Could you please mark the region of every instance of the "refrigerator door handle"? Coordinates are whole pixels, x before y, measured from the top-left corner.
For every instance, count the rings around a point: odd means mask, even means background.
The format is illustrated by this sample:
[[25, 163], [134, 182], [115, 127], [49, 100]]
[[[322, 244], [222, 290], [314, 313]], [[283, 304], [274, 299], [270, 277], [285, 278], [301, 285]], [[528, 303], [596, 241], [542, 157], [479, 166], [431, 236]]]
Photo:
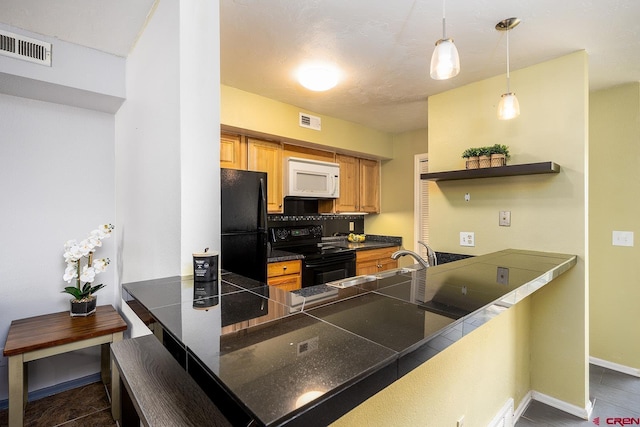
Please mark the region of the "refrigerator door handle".
[[260, 177], [260, 193], [259, 197], [261, 201], [261, 218], [260, 223], [261, 221], [260, 227], [263, 231], [267, 232], [267, 210], [266, 189], [264, 179]]

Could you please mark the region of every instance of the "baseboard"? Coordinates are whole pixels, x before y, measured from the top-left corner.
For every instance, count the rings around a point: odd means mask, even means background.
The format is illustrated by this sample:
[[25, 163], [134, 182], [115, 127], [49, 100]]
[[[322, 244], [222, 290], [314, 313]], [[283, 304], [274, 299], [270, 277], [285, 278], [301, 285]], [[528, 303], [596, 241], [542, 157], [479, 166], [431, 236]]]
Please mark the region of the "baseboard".
[[513, 425], [517, 425], [516, 424], [520, 418], [524, 413], [533, 399], [532, 398], [532, 391], [529, 391], [518, 404], [516, 408], [515, 407]]
[[588, 400], [587, 407], [584, 408], [573, 405], [553, 397], [544, 394], [536, 391], [532, 391], [532, 399], [540, 402], [565, 412], [580, 418], [587, 420], [590, 418], [593, 407], [592, 402]]
[[[62, 392], [97, 382], [101, 381], [101, 374], [99, 372], [87, 376], [40, 389], [32, 391], [28, 393], [28, 401], [33, 401]], [[0, 400], [0, 410], [8, 409], [8, 399]]]
[[609, 369], [636, 377], [640, 377], [640, 369], [630, 367], [612, 362], [590, 356], [589, 361], [591, 364]]

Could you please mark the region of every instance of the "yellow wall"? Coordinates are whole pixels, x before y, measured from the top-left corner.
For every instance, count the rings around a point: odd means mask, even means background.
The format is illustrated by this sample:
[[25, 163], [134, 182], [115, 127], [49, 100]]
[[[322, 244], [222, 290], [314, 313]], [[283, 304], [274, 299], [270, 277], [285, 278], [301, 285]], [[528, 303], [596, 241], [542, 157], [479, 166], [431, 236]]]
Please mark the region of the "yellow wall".
[[[517, 405], [530, 389], [565, 402], [578, 412], [588, 407], [588, 342], [585, 211], [588, 107], [587, 55], [583, 51], [512, 73], [512, 84], [520, 101], [523, 115], [505, 123], [496, 119], [497, 103], [505, 85], [504, 75], [433, 96], [429, 103], [429, 159], [431, 172], [464, 168], [460, 154], [465, 148], [498, 143], [510, 145], [512, 155], [511, 164], [553, 160], [562, 166], [562, 172], [556, 176], [528, 176], [439, 183], [430, 185], [430, 242], [437, 250], [479, 254], [506, 248], [531, 249], [578, 254], [578, 264], [570, 271], [398, 381], [341, 418], [335, 425], [455, 425], [460, 416], [465, 415], [465, 426], [486, 426], [510, 396]], [[458, 244], [460, 231], [476, 231], [476, 247], [464, 251]], [[498, 210], [512, 210], [512, 227], [498, 228]], [[490, 393], [478, 393], [472, 384], [480, 384]], [[464, 202], [465, 192], [471, 193], [471, 202]]]
[[[428, 152], [428, 132], [426, 128], [419, 130], [393, 135], [393, 160], [382, 161], [381, 202], [381, 215], [368, 215], [365, 219], [365, 229], [368, 234], [377, 234], [399, 236], [403, 237], [403, 247], [414, 250], [414, 155]], [[402, 265], [415, 263], [410, 257], [403, 257], [399, 261]]]
[[[639, 233], [640, 199], [636, 196], [640, 184], [640, 83], [634, 83], [592, 93], [590, 103], [590, 166], [589, 181], [590, 189], [589, 212], [590, 251], [594, 260], [590, 268], [590, 317], [590, 356], [611, 362], [636, 370], [636, 375], [640, 375], [640, 312], [636, 303], [640, 300], [640, 287], [637, 282], [640, 275], [640, 237]], [[635, 232], [635, 247], [612, 246], [612, 230]]]
[[[221, 84], [221, 124], [231, 127], [275, 136], [282, 140], [302, 141], [332, 148], [336, 151], [361, 153], [376, 158], [389, 158], [393, 156], [391, 135], [354, 123], [315, 113], [287, 104]], [[321, 117], [322, 130], [318, 131], [300, 127], [298, 123], [300, 112]]]
[[[559, 175], [543, 175], [444, 182], [430, 185], [430, 216], [432, 223], [430, 239], [433, 246], [445, 251], [481, 254], [505, 248], [529, 249], [576, 254], [579, 258], [577, 266], [561, 279], [532, 296], [532, 312], [535, 320], [532, 324], [532, 389], [582, 408], [586, 408], [588, 397], [588, 319], [586, 260], [586, 210], [588, 135], [588, 56], [582, 51], [512, 73], [511, 83], [520, 101], [521, 116], [511, 121], [497, 121], [496, 112], [499, 96], [505, 90], [505, 77], [500, 76], [431, 97], [429, 111], [430, 171], [464, 168], [460, 155], [465, 148], [499, 143], [509, 145], [512, 156], [511, 164], [547, 161], [554, 161], [562, 167]], [[475, 231], [476, 246], [470, 249], [459, 246], [459, 231]], [[511, 227], [498, 227], [499, 210], [511, 211]], [[470, 202], [464, 201], [464, 193], [470, 193]]]

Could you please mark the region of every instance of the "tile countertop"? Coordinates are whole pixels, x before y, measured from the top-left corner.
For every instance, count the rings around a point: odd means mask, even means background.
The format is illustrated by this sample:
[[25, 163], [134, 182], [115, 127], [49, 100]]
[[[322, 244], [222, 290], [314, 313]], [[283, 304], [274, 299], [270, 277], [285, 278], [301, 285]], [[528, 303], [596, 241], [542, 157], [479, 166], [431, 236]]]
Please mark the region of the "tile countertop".
[[226, 402], [236, 402], [237, 409], [260, 425], [327, 425], [444, 349], [576, 265], [576, 255], [516, 250], [505, 250], [412, 272], [405, 269], [381, 273], [377, 279], [345, 289], [322, 285], [288, 292], [230, 273], [225, 274], [209, 299], [194, 300], [193, 279], [170, 278], [125, 284], [123, 298], [129, 303], [143, 306], [157, 323], [185, 349], [187, 370], [201, 370], [192, 374], [196, 379], [206, 375], [226, 393], [224, 405], [220, 404], [221, 394], [209, 391], [227, 417], [232, 418], [238, 414]]

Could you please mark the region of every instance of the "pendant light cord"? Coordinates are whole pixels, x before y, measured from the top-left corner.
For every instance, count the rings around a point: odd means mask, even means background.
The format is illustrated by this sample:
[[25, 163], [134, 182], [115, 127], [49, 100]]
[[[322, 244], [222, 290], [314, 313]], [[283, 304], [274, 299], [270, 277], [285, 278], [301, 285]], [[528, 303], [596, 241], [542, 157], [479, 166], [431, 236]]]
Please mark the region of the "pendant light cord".
[[446, 32], [445, 17], [446, 13], [445, 15], [446, 0], [443, 0], [443, 17], [442, 21], [443, 31], [443, 40], [446, 40]]
[[509, 34], [510, 30], [506, 30], [507, 46], [507, 93], [510, 93], [510, 59]]

